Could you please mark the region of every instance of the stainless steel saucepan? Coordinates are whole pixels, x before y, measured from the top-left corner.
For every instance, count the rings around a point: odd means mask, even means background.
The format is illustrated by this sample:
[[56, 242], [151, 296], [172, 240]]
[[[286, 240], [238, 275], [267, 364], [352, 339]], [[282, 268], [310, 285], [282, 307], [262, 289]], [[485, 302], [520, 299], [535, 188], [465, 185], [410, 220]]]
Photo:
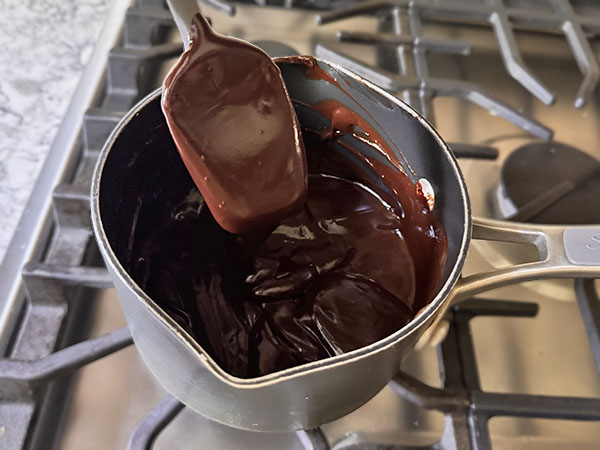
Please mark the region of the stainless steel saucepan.
[[[390, 336], [370, 345], [345, 354], [252, 379], [239, 379], [223, 371], [203, 348], [153, 301], [134, 281], [124, 268], [129, 230], [139, 211], [123, 210], [122, 201], [132, 183], [145, 183], [152, 177], [161, 176], [165, 191], [182, 180], [170, 179], [167, 165], [161, 163], [166, 151], [175, 151], [160, 107], [160, 90], [155, 91], [134, 107], [112, 133], [102, 151], [93, 176], [91, 207], [93, 225], [98, 244], [116, 288], [139, 353], [151, 371], [164, 387], [192, 409], [218, 422], [250, 430], [278, 432], [312, 428], [339, 418], [364, 404], [388, 383], [419, 338], [439, 320], [450, 305], [483, 291], [517, 282], [554, 277], [600, 277], [600, 227], [573, 227], [529, 225], [471, 218], [469, 200], [461, 172], [448, 146], [427, 121], [405, 103], [344, 68], [319, 60], [318, 65], [339, 82], [343, 89], [327, 81], [311, 79], [301, 65], [280, 64], [291, 98], [307, 106], [326, 99], [335, 99], [358, 112], [366, 110], [370, 113], [364, 118], [389, 141], [391, 148], [400, 148], [408, 164], [420, 178], [426, 178], [433, 188], [437, 212], [445, 226], [448, 238], [448, 254], [443, 270], [441, 286], [432, 302], [418, 313], [411, 322]], [[539, 261], [495, 270], [461, 278], [460, 274], [472, 238], [532, 244], [539, 249]], [[300, 122], [313, 127], [322, 127], [321, 118], [300, 106], [298, 112]], [[357, 143], [358, 151], [368, 152], [373, 150]], [[152, 172], [151, 167], [164, 167], [158, 172]], [[145, 194], [160, 196], [158, 191]]]

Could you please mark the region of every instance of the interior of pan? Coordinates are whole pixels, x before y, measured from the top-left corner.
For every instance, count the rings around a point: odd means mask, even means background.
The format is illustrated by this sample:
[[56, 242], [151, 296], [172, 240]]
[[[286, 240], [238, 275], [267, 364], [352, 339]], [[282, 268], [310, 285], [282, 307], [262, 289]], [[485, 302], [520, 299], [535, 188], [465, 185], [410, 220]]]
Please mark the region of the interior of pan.
[[[281, 63], [280, 66], [291, 98], [297, 101], [296, 110], [301, 123], [317, 129], [323, 126], [323, 118], [301, 104], [313, 105], [324, 100], [334, 99], [360, 114], [387, 142], [390, 148], [396, 152], [405, 172], [415, 184], [422, 177], [427, 179], [433, 187], [435, 196], [435, 210], [444, 225], [448, 239], [448, 254], [442, 272], [441, 292], [451, 276], [458, 276], [456, 269], [461, 269], [470, 236], [470, 206], [465, 184], [455, 159], [447, 146], [429, 123], [403, 102], [347, 70], [329, 63], [319, 61], [320, 66], [336, 83], [309, 75], [297, 65]], [[353, 139], [352, 146], [370, 157], [379, 158], [376, 150]], [[373, 177], [372, 181], [382, 189], [387, 189], [380, 179]], [[346, 151], [349, 158], [353, 156]]]
[[[311, 79], [301, 65], [280, 64], [291, 97], [296, 102], [298, 115], [301, 123], [315, 129], [324, 127], [323, 117], [302, 106], [333, 98], [358, 112], [395, 148], [399, 149], [406, 172], [414, 182], [425, 177], [434, 189], [436, 211], [445, 228], [448, 241], [448, 253], [442, 269], [442, 280], [433, 307], [445, 297], [456, 280], [463, 264], [470, 235], [470, 210], [464, 183], [456, 162], [445, 144], [428, 123], [400, 101], [339, 67], [320, 62], [321, 67], [335, 79], [336, 83], [321, 79]], [[110, 245], [121, 266], [126, 270], [136, 256], [136, 247], [144, 243], [136, 242], [131, 229], [137, 229], [137, 234], [161, 233], [154, 225], [156, 211], [174, 198], [182, 198], [192, 189], [193, 183], [179, 157], [167, 127], [160, 105], [160, 96], [157, 94], [132, 116], [118, 132], [102, 166], [99, 191], [99, 207], [103, 230]], [[373, 152], [372, 148], [366, 145], [354, 145], [360, 152]], [[135, 280], [139, 286], [143, 280]]]

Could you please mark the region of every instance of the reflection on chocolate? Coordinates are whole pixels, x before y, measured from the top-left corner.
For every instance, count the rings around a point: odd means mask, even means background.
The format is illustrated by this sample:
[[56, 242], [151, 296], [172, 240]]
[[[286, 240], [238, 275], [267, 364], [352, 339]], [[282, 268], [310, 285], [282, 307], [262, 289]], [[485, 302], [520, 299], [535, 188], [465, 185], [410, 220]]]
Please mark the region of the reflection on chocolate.
[[[311, 362], [371, 344], [399, 330], [430, 302], [438, 289], [447, 246], [446, 234], [420, 191], [403, 171], [399, 152], [392, 149], [368, 121], [368, 111], [353, 111], [330, 99], [317, 105], [296, 105], [328, 118], [332, 125], [302, 130], [306, 151], [306, 162], [301, 169], [309, 171], [307, 197], [298, 209], [273, 226], [237, 236], [220, 227], [183, 165], [164, 123], [149, 130], [148, 148], [133, 148], [126, 164], [120, 165], [116, 175], [129, 181], [110, 212], [131, 211], [128, 233], [109, 231], [109, 238], [121, 263], [141, 288], [178, 323], [191, 334], [225, 371], [240, 377], [254, 377]], [[290, 62], [304, 64], [312, 78], [338, 84], [310, 58], [298, 58]], [[369, 147], [371, 152], [358, 151], [360, 145]], [[280, 193], [270, 190], [267, 199]]]
[[306, 165], [300, 128], [279, 69], [264, 52], [248, 43], [216, 34], [201, 15], [197, 14], [192, 23], [190, 48], [184, 54], [165, 80], [162, 105], [172, 135], [187, 169], [219, 224], [230, 232], [239, 233], [266, 226], [276, 225], [278, 221], [300, 207], [306, 192]]
[[[365, 167], [351, 162], [334, 148], [335, 130], [304, 130], [310, 172], [307, 199], [299, 212], [283, 220], [276, 228], [242, 236], [231, 235], [217, 224], [196, 188], [190, 182], [186, 193], [180, 189], [151, 216], [153, 223], [134, 231], [139, 234], [129, 259], [128, 271], [142, 288], [204, 347], [224, 370], [239, 377], [254, 377], [350, 351], [380, 340], [401, 328], [429, 301], [438, 284], [446, 243], [443, 231], [406, 175], [368, 162], [392, 181], [397, 198], [366, 186]], [[138, 193], [151, 201], [151, 193]], [[415, 276], [415, 267], [426, 272]]]
[[415, 295], [415, 280], [412, 259], [400, 232], [401, 219], [374, 193], [357, 183], [326, 175], [310, 175], [307, 202], [300, 212], [286, 219], [266, 236], [238, 236], [227, 233], [217, 225], [195, 188], [172, 211], [171, 218], [156, 238], [147, 242], [131, 271], [136, 279], [148, 280], [145, 289], [173, 317], [202, 343], [225, 370], [241, 377], [257, 376], [355, 349], [383, 338], [400, 328], [412, 318]]
[[[319, 131], [319, 138], [331, 142], [345, 134], [351, 134], [361, 142], [366, 143], [388, 163], [384, 163], [376, 158], [368, 158], [350, 146], [340, 143], [348, 151], [364, 163], [360, 167], [349, 163], [348, 158], [336, 152], [319, 152], [321, 162], [312, 165], [321, 166], [326, 153], [328, 172], [337, 174], [341, 177], [355, 180], [367, 186], [371, 184], [369, 174], [377, 176], [388, 189], [379, 191], [380, 196], [395, 209], [402, 222], [401, 231], [413, 260], [417, 288], [417, 311], [431, 300], [437, 290], [447, 249], [447, 240], [443, 227], [436, 219], [430, 208], [427, 200], [419, 185], [415, 186], [404, 173], [398, 156], [403, 157], [400, 151], [394, 152], [379, 133], [360, 115], [334, 100], [327, 100], [312, 107], [331, 120], [331, 128]], [[312, 152], [307, 156], [314, 159], [316, 153]]]

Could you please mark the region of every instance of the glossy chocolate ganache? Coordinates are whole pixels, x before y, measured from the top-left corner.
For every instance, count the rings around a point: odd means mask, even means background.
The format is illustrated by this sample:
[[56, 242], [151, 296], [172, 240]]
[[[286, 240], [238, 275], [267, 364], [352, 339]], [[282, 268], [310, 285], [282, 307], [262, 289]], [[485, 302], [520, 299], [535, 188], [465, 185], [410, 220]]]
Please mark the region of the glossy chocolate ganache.
[[182, 159], [195, 183], [219, 224], [228, 231], [239, 234], [275, 224], [302, 205], [306, 192], [306, 164], [299, 124], [279, 69], [268, 55], [258, 48], [246, 42], [216, 34], [202, 15], [196, 14], [191, 24], [190, 46], [167, 76], [163, 84], [162, 107], [170, 130]]
[[[332, 100], [315, 105], [296, 105], [311, 109], [329, 118], [332, 125], [321, 129], [302, 128], [309, 174], [306, 200], [297, 210], [274, 226], [243, 235], [231, 234], [219, 226], [181, 162], [166, 128], [160, 131], [160, 163], [140, 151], [136, 164], [147, 178], [130, 183], [122, 201], [122, 209], [134, 211], [132, 226], [119, 257], [138, 285], [177, 322], [192, 335], [225, 371], [242, 378], [256, 377], [356, 349], [380, 340], [403, 327], [436, 294], [447, 246], [445, 233], [420, 190], [405, 174], [392, 167], [401, 167], [386, 143], [359, 114]], [[347, 140], [341, 141], [343, 135], [354, 136], [387, 154], [388, 165], [361, 155]], [[305, 64], [313, 77], [327, 77], [309, 58], [304, 60], [279, 61]], [[388, 188], [383, 190], [369, 183], [374, 172]], [[128, 166], [120, 176], [139, 178]], [[177, 180], [176, 185], [165, 186], [165, 180]]]

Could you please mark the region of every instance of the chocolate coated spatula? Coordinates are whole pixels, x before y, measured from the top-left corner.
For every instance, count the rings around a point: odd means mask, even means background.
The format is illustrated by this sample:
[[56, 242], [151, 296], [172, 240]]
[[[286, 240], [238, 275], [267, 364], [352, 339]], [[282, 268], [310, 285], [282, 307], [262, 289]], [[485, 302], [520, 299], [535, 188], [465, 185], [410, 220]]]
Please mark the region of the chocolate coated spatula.
[[205, 18], [198, 12], [191, 16], [195, 3], [168, 1], [184, 40], [189, 45], [163, 83], [162, 106], [168, 125], [181, 157], [217, 222], [227, 231], [238, 234], [273, 225], [300, 206], [305, 198], [307, 180], [305, 155], [299, 124], [279, 69], [267, 54], [255, 46], [240, 40], [219, 35], [213, 31]]

